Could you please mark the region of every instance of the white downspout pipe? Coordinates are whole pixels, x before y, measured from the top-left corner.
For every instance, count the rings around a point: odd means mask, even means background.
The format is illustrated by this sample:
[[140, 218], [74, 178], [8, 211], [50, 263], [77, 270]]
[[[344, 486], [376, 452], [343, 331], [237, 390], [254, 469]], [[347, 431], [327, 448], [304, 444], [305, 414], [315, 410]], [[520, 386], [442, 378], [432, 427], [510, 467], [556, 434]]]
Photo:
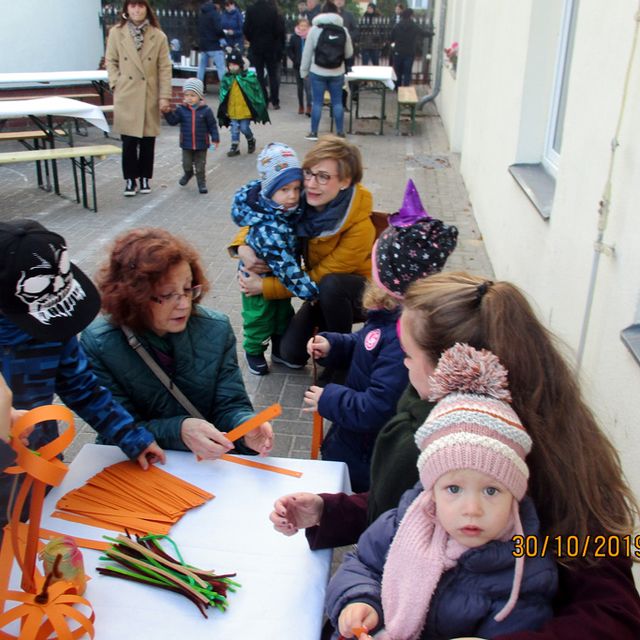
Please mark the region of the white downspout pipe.
[[421, 98], [417, 103], [417, 107], [420, 111], [426, 104], [434, 100], [440, 92], [442, 75], [444, 48], [444, 35], [446, 23], [446, 19], [448, 0], [440, 0], [439, 27], [436, 47], [435, 68], [435, 81], [431, 93]]

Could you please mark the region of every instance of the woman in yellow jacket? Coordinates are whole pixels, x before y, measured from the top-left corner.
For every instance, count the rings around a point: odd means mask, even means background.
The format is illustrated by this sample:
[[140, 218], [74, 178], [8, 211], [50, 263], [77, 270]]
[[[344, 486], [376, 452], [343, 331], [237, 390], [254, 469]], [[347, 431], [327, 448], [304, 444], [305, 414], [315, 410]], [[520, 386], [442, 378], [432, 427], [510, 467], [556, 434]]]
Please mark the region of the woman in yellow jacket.
[[147, 0], [140, 2], [125, 0], [120, 22], [110, 30], [105, 55], [109, 84], [114, 96], [114, 130], [121, 134], [123, 146], [122, 161], [123, 176], [126, 182], [124, 196], [134, 196], [137, 192], [150, 193], [149, 181], [153, 173], [155, 137], [160, 134], [160, 112], [170, 111], [172, 69], [166, 35], [161, 31], [159, 23]]
[[[353, 322], [362, 319], [361, 306], [362, 292], [371, 272], [371, 251], [375, 238], [375, 229], [371, 219], [372, 207], [372, 194], [360, 184], [363, 172], [361, 155], [358, 148], [338, 136], [327, 135], [322, 137], [305, 157], [302, 165], [304, 182], [303, 211], [296, 227], [304, 267], [319, 287], [318, 300], [304, 303], [292, 319], [284, 335], [271, 337], [271, 360], [293, 368], [303, 367], [308, 358], [306, 345], [316, 326], [321, 331], [350, 332]], [[243, 262], [245, 271], [239, 274], [240, 290], [247, 295], [263, 295], [268, 299], [282, 299], [292, 295], [276, 277], [265, 275], [269, 270], [249, 246], [242, 244], [245, 235], [241, 232], [232, 245]]]

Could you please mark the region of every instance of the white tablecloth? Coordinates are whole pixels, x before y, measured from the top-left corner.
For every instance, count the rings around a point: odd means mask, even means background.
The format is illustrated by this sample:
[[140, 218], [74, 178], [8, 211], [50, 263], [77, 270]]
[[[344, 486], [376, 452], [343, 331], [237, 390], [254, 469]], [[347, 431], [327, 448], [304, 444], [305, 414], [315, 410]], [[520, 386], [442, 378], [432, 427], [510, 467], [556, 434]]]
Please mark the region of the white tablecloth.
[[40, 117], [45, 116], [64, 116], [83, 119], [104, 131], [109, 132], [109, 126], [101, 109], [94, 105], [78, 100], [53, 96], [44, 98], [25, 100], [14, 100], [0, 101], [0, 120], [5, 119], [32, 116]]
[[364, 65], [362, 66], [353, 66], [352, 70], [346, 74], [347, 81], [377, 81], [382, 83], [392, 91], [395, 87], [396, 75], [392, 66], [382, 66]]
[[[342, 463], [280, 458], [259, 459], [267, 463], [304, 472], [301, 479], [254, 469], [223, 461], [197, 463], [192, 453], [168, 452], [168, 461], [165, 470], [213, 493], [216, 497], [201, 507], [190, 511], [172, 529], [171, 534], [187, 563], [206, 569], [214, 569], [222, 573], [237, 571], [236, 580], [243, 586], [229, 596], [229, 609], [224, 613], [210, 608], [209, 619], [204, 619], [193, 603], [178, 594], [97, 574], [100, 552], [83, 549], [85, 572], [91, 576], [86, 593], [95, 610], [96, 639], [100, 640], [145, 639], [197, 640], [201, 638], [227, 640], [251, 638], [269, 640], [288, 636], [297, 640], [318, 640], [321, 627], [325, 588], [330, 572], [331, 550], [310, 551], [303, 533], [287, 538], [273, 529], [268, 517], [277, 496], [296, 491], [329, 492], [342, 491], [349, 486], [346, 466]], [[42, 527], [87, 538], [100, 539], [100, 534], [117, 535], [106, 531], [49, 517], [57, 499], [71, 489], [79, 486], [105, 466], [121, 461], [125, 457], [117, 447], [85, 445], [71, 465], [62, 485], [52, 491], [46, 499]]]
[[107, 82], [108, 75], [106, 70], [89, 70], [87, 71], [75, 71], [41, 72], [9, 73], [0, 73], [0, 85], [7, 84], [15, 85], [16, 84], [36, 86], [40, 84], [47, 83], [84, 82], [102, 81]]

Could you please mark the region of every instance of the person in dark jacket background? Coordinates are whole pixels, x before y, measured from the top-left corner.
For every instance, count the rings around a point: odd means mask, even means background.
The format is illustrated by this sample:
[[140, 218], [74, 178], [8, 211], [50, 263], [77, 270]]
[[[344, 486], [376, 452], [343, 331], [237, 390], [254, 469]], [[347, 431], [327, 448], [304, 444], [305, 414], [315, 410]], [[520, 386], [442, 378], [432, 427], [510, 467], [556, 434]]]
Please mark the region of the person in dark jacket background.
[[329, 383], [325, 387], [311, 386], [305, 393], [306, 411], [318, 411], [323, 418], [331, 420], [332, 424], [322, 444], [321, 453], [324, 460], [341, 461], [347, 464], [353, 492], [360, 492], [369, 490], [371, 457], [378, 432], [395, 413], [397, 403], [408, 382], [408, 375], [403, 360], [403, 353], [396, 330], [396, 324], [400, 314], [398, 300], [371, 282], [364, 291], [362, 306], [368, 310], [366, 323], [359, 331], [350, 334], [332, 333], [320, 333], [309, 341], [308, 352], [320, 365], [349, 370], [344, 384]]
[[184, 174], [179, 181], [180, 186], [185, 186], [194, 175], [194, 164], [199, 192], [204, 195], [208, 192], [205, 175], [207, 151], [210, 146], [215, 149], [219, 141], [218, 131], [215, 118], [211, 109], [203, 100], [204, 85], [200, 80], [192, 78], [186, 81], [183, 88], [183, 95], [185, 104], [179, 106], [174, 110], [165, 114], [165, 118], [170, 125], [180, 124], [180, 145], [182, 149], [182, 162]]
[[[293, 34], [290, 37], [287, 47], [287, 53], [292, 62], [296, 80], [298, 104], [298, 114], [306, 114], [309, 118], [311, 115], [311, 96], [310, 81], [308, 77], [303, 79], [300, 75], [300, 67], [302, 54], [310, 27], [309, 21], [304, 15], [298, 18]], [[306, 110], [305, 107], [305, 99], [306, 101]]]
[[[115, 402], [110, 392], [99, 384], [76, 337], [77, 333], [86, 327], [99, 311], [100, 298], [89, 278], [70, 261], [65, 239], [32, 220], [15, 220], [0, 224], [0, 346], [2, 350], [1, 371], [13, 395], [13, 406], [20, 411], [52, 403], [55, 395], [104, 437], [120, 447], [128, 457], [135, 460], [146, 469], [151, 462], [164, 461], [164, 453], [156, 443], [152, 434], [141, 426], [134, 426], [132, 416]], [[58, 437], [58, 425], [54, 420], [38, 424], [29, 439], [29, 447], [36, 450]], [[1, 473], [0, 478], [0, 504], [7, 505], [14, 477]], [[0, 533], [6, 521], [6, 508], [0, 510]]]
[[418, 43], [420, 39], [425, 37], [425, 33], [421, 28], [413, 19], [413, 10], [409, 8], [402, 10], [401, 19], [393, 28], [391, 34], [391, 40], [393, 48], [393, 65], [397, 80], [397, 86], [410, 86], [412, 66], [414, 61]]
[[234, 0], [225, 0], [224, 10], [221, 15], [221, 22], [224, 33], [227, 46], [234, 48], [242, 54], [244, 51], [244, 39], [243, 30], [244, 20], [241, 12], [238, 8]]
[[200, 56], [197, 77], [206, 87], [206, 72], [209, 60], [213, 60], [217, 73], [220, 84], [225, 74], [225, 56], [222, 42], [226, 38], [222, 27], [221, 16], [221, 6], [222, 0], [206, 0], [200, 9], [198, 16], [198, 29]]
[[[277, 0], [257, 0], [245, 10], [244, 34], [249, 44], [249, 59], [255, 70], [264, 94], [266, 104], [272, 103], [274, 109], [280, 109], [279, 89], [280, 81], [280, 66], [285, 47], [285, 25], [284, 18], [278, 9]], [[269, 91], [267, 87], [265, 77], [265, 69], [268, 75]]]

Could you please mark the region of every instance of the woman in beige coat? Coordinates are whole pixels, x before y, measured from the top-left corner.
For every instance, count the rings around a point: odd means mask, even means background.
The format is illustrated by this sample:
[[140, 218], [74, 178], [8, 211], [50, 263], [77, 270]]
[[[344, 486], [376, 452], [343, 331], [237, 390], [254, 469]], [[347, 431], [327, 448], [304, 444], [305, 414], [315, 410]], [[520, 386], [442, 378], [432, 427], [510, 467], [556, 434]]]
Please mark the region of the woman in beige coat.
[[114, 130], [122, 135], [122, 162], [123, 176], [126, 182], [124, 196], [134, 196], [137, 192], [137, 180], [140, 179], [140, 193], [150, 193], [149, 181], [153, 174], [155, 137], [160, 134], [160, 112], [170, 111], [172, 69], [167, 40], [151, 7], [146, 0], [139, 2], [125, 0], [120, 22], [110, 30], [106, 50], [106, 62], [110, 86], [114, 96]]

